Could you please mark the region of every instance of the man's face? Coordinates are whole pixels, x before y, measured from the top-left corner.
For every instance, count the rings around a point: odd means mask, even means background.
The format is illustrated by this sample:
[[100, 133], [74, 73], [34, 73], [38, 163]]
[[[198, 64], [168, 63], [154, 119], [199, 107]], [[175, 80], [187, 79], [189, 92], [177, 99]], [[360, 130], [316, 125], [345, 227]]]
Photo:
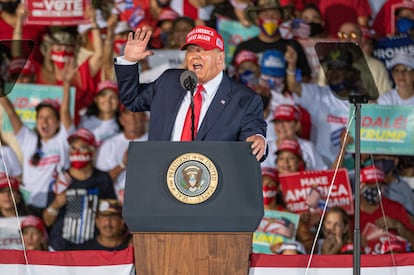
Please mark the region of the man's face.
[[121, 234], [123, 229], [125, 225], [124, 221], [121, 216], [113, 214], [109, 215], [98, 215], [96, 219], [96, 225], [101, 235], [103, 235], [106, 237], [113, 237]]
[[323, 228], [324, 236], [327, 238], [335, 238], [341, 240], [346, 228], [344, 222], [340, 213], [334, 212], [330, 212], [326, 217], [323, 224]]
[[193, 71], [197, 75], [199, 83], [204, 84], [212, 79], [217, 76], [220, 72], [224, 70], [224, 52], [220, 51], [216, 49], [210, 50], [206, 50], [199, 46], [195, 45], [188, 45], [186, 53], [186, 58], [187, 66], [188, 70]]

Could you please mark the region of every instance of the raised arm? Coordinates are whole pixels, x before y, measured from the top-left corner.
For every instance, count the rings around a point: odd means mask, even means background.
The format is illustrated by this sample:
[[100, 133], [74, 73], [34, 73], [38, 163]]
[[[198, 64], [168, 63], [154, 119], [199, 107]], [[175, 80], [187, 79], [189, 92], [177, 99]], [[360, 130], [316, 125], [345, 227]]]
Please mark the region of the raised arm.
[[88, 14], [92, 21], [92, 26], [91, 33], [92, 31], [93, 49], [94, 47], [93, 53], [89, 60], [89, 69], [92, 77], [96, 76], [96, 75], [100, 70], [102, 66], [103, 62], [103, 43], [99, 27], [98, 26], [96, 16], [96, 10], [91, 7], [92, 8], [88, 9]]
[[296, 79], [296, 63], [298, 58], [298, 54], [297, 53], [293, 47], [288, 45], [285, 54], [285, 59], [287, 63], [286, 81], [288, 90], [296, 94], [300, 97], [301, 97], [302, 90], [301, 85]]
[[77, 71], [77, 68], [73, 57], [67, 63], [66, 61], [65, 66], [63, 70], [63, 93], [60, 111], [61, 122], [64, 127], [68, 130], [72, 125], [73, 123], [73, 119], [70, 113], [70, 93], [71, 83], [74, 76]]
[[147, 46], [151, 37], [152, 33], [149, 27], [144, 27], [142, 28], [137, 28], [135, 33], [129, 33], [125, 47], [124, 52], [124, 60], [131, 62], [138, 62], [153, 54], [153, 51], [147, 50]]
[[3, 96], [1, 97], [0, 98], [0, 103], [4, 109], [7, 114], [9, 118], [10, 122], [15, 134], [17, 134], [23, 126], [23, 124], [19, 116], [16, 112], [12, 103], [7, 96]]

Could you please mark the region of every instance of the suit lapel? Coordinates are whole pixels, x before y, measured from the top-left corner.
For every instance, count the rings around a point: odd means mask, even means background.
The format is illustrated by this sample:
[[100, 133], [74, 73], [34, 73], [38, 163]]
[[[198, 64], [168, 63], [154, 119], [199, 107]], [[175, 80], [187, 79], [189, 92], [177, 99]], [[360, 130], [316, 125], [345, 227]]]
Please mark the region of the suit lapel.
[[196, 137], [196, 140], [203, 140], [207, 134], [213, 126], [219, 117], [221, 113], [229, 103], [231, 99], [230, 92], [231, 94], [231, 86], [228, 78], [225, 74], [216, 94], [213, 99], [203, 120], [199, 130]]

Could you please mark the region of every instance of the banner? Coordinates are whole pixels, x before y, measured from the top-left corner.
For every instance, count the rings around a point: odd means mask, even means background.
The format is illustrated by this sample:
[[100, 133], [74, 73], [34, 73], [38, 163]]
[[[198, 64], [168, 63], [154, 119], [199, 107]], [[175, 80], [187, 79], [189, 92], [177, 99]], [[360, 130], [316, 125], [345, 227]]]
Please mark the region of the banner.
[[[67, 251], [59, 252], [27, 251], [27, 255], [28, 263], [26, 264], [23, 251], [15, 250], [0, 250], [0, 274], [39, 275], [49, 274], [70, 275], [111, 275], [115, 274], [120, 275], [130, 275], [135, 274], [133, 252], [133, 248], [131, 247], [123, 250], [114, 252], [102, 251]], [[302, 275], [306, 274], [312, 275], [347, 275], [352, 274], [353, 266], [353, 255], [313, 255], [308, 274], [306, 268], [310, 255], [276, 255], [256, 254], [252, 253], [249, 275], [268, 275], [272, 274], [295, 275]], [[391, 274], [406, 275], [412, 275], [414, 272], [414, 253], [402, 253], [404, 254], [370, 255], [361, 255], [361, 274], [368, 275], [387, 275]]]
[[57, 252], [39, 251], [31, 250], [27, 252], [27, 260], [22, 250], [0, 250], [0, 274], [41, 275], [48, 274], [71, 275], [111, 275], [115, 274], [120, 275], [131, 275], [135, 274], [133, 251], [133, 247], [128, 248], [120, 251], [111, 252], [107, 251], [61, 251]]
[[[12, 92], [8, 96], [10, 100], [13, 104], [17, 114], [19, 115], [22, 121], [25, 125], [31, 129], [35, 128], [36, 122], [36, 114], [35, 107], [43, 100], [49, 98], [54, 99], [60, 102], [63, 94], [63, 90], [62, 86], [50, 85], [24, 84], [18, 84], [16, 83], [13, 88]], [[11, 124], [6, 113], [4, 113], [3, 118], [2, 126], [2, 130], [6, 132], [9, 131], [13, 131]], [[75, 98], [75, 88], [71, 86], [70, 95], [70, 112], [72, 116], [74, 116]]]
[[260, 34], [260, 29], [256, 26], [245, 27], [240, 23], [238, 21], [230, 20], [226, 18], [222, 17], [217, 17], [217, 28], [218, 32], [222, 35], [224, 42], [225, 46], [226, 64], [227, 66], [231, 65], [232, 58], [236, 48], [239, 43], [243, 41], [247, 40]]
[[90, 6], [90, 0], [25, 0], [25, 6], [28, 13], [26, 20], [26, 24], [31, 24], [51, 26], [75, 26], [81, 24], [86, 24], [91, 22], [85, 18], [85, 11], [86, 7]]
[[275, 254], [271, 248], [276, 245], [280, 244], [288, 240], [295, 240], [296, 233], [299, 222], [299, 215], [285, 211], [265, 210], [264, 215], [257, 229], [253, 235], [253, 253]]
[[[412, 106], [390, 105], [364, 104], [361, 109], [361, 120], [360, 147], [361, 153], [376, 154], [407, 155], [414, 155], [414, 110]], [[350, 135], [355, 139], [355, 122], [353, 119], [350, 128]], [[351, 144], [347, 146], [347, 152], [355, 152], [355, 144]], [[354, 106], [350, 107], [350, 117], [354, 112]]]
[[[347, 275], [353, 274], [353, 255], [313, 255], [309, 270], [306, 270], [310, 255], [276, 255], [252, 254], [251, 265], [249, 275], [272, 275], [276, 274], [293, 275]], [[414, 271], [414, 253], [402, 253], [404, 254], [372, 255], [361, 255], [360, 274], [367, 275], [412, 275]]]
[[339, 206], [343, 208], [349, 215], [353, 215], [354, 211], [351, 185], [350, 182], [347, 170], [341, 167], [336, 174], [335, 181], [332, 181], [336, 170], [306, 171], [284, 175], [280, 175], [279, 178], [281, 188], [286, 206], [287, 209], [295, 213], [301, 213], [309, 210], [322, 212], [331, 184], [332, 186], [330, 197], [328, 203], [328, 207]]
[[[373, 51], [373, 55], [384, 63], [389, 72], [391, 69], [390, 61], [393, 59], [398, 52], [404, 52], [409, 54], [414, 55], [414, 42], [407, 34], [403, 33], [404, 34], [399, 34], [391, 37], [387, 37], [379, 39], [374, 44], [375, 47]], [[391, 73], [390, 76], [391, 78]]]

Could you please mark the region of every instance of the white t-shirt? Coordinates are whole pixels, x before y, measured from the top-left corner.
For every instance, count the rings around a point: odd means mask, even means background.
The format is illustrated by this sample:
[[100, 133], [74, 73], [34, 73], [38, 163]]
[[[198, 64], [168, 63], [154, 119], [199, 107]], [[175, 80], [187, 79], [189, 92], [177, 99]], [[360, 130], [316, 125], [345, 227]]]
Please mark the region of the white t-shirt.
[[[303, 159], [306, 165], [306, 170], [324, 170], [328, 168], [326, 164], [323, 162], [322, 158], [311, 141], [300, 138], [296, 138], [299, 144], [302, 151]], [[266, 159], [261, 163], [261, 167], [276, 167], [276, 162], [277, 157], [275, 154], [277, 150], [277, 144], [276, 146], [277, 137], [272, 140], [268, 140], [268, 155]]]
[[[108, 172], [120, 164], [123, 159], [124, 152], [128, 150], [129, 142], [132, 141], [148, 141], [148, 135], [146, 134], [139, 138], [134, 140], [127, 140], [123, 132], [118, 134], [108, 139], [99, 147], [96, 159], [95, 167], [100, 170]], [[125, 180], [126, 172], [124, 171], [118, 175], [114, 182], [114, 188], [118, 198], [123, 203], [123, 197], [125, 186]]]
[[113, 136], [118, 133], [119, 133], [120, 129], [120, 128], [115, 118], [108, 120], [102, 120], [98, 118], [95, 116], [83, 116], [79, 124], [78, 128], [85, 128], [90, 130], [94, 135], [98, 146], [100, 146], [104, 140], [105, 140]]
[[295, 102], [300, 105], [308, 111], [311, 117], [312, 125], [311, 136], [311, 140], [316, 147], [317, 152], [321, 155], [324, 162], [330, 168], [340, 149], [340, 139], [343, 128], [346, 127], [349, 119], [350, 103], [346, 100], [341, 100], [335, 97], [329, 88], [330, 87], [322, 87], [315, 84], [301, 84], [302, 88], [302, 93], [301, 97], [294, 95]]
[[[12, 148], [8, 146], [3, 146], [2, 149], [2, 153], [0, 153], [0, 171], [2, 172], [6, 172], [6, 168], [9, 175], [14, 177], [22, 175], [22, 168], [16, 154]], [[3, 155], [4, 153], [4, 157], [3, 159]]]
[[410, 105], [414, 105], [414, 96], [411, 97], [407, 99], [402, 99], [399, 95], [396, 89], [394, 89], [382, 95], [377, 99], [377, 103], [381, 105], [406, 105], [404, 106]]
[[38, 138], [36, 133], [25, 126], [23, 126], [16, 136], [23, 153], [23, 178], [22, 182], [24, 186], [30, 193], [29, 200], [25, 203], [41, 208], [46, 207], [47, 201], [47, 197], [49, 186], [54, 181], [54, 177], [58, 171], [69, 168], [69, 158], [68, 154], [69, 150], [69, 146], [67, 140], [69, 133], [73, 133], [74, 129], [73, 125], [68, 132], [62, 124], [57, 134], [46, 142], [41, 141], [42, 144], [41, 149], [42, 155], [39, 163], [36, 167], [31, 164], [31, 159], [37, 148], [37, 142]]

